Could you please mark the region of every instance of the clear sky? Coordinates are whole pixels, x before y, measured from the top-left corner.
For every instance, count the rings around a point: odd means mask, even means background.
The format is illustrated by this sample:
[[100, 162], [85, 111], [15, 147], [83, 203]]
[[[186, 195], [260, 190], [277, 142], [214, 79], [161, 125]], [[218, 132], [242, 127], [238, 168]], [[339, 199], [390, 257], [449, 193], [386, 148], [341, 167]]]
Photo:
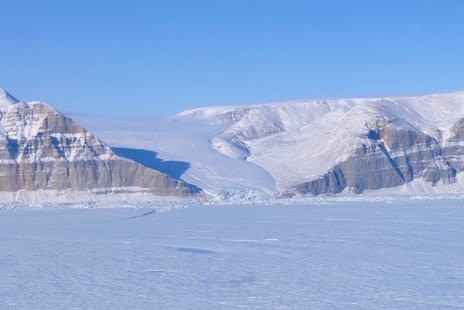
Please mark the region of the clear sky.
[[300, 1], [296, 0], [204, 0], [98, 1], [0, 0], [0, 85], [21, 100], [39, 100], [47, 102], [65, 112], [123, 115], [152, 114], [171, 115], [188, 108], [211, 105], [245, 104], [307, 98], [403, 95], [442, 92], [464, 88], [464, 0], [337, 0]]

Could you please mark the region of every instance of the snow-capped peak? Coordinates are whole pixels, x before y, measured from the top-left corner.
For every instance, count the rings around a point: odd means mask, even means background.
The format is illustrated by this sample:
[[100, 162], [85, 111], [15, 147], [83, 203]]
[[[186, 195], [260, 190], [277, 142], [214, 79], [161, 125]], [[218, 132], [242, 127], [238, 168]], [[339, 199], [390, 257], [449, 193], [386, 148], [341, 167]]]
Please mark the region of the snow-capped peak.
[[5, 90], [2, 88], [0, 88], [0, 111], [4, 112], [5, 111], [11, 106], [19, 102], [19, 101]]

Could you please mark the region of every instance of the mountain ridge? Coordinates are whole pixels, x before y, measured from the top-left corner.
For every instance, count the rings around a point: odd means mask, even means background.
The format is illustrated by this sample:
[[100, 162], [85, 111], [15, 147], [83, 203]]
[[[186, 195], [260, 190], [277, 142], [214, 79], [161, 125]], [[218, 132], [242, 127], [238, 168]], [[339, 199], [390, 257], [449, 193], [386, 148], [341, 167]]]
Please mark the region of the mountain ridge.
[[4, 112], [5, 111], [11, 106], [19, 102], [19, 100], [18, 100], [6, 91], [5, 89], [1, 88], [0, 89], [0, 111]]

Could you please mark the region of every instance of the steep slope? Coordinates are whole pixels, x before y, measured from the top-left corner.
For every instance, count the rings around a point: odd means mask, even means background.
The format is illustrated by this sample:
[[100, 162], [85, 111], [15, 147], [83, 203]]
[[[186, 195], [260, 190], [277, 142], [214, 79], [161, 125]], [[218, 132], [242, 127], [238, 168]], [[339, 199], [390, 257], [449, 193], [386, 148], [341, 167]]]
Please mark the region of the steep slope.
[[220, 153], [238, 160], [245, 160], [263, 168], [275, 178], [279, 192], [284, 195], [338, 193], [345, 191], [360, 193], [367, 189], [375, 189], [398, 186], [419, 178], [433, 186], [438, 182], [449, 184], [455, 182], [457, 174], [464, 169], [464, 135], [464, 92], [413, 97], [304, 101], [242, 107], [203, 108], [186, 111], [177, 116], [177, 120], [184, 122], [203, 121], [212, 126], [219, 123], [227, 125], [227, 129], [211, 139], [211, 147]]
[[168, 196], [188, 196], [195, 192], [184, 183], [172, 179], [156, 170], [150, 169], [132, 161], [119, 157], [106, 145], [71, 119], [65, 116], [45, 103], [35, 102], [26, 103], [20, 102], [3, 90], [0, 90], [0, 191], [7, 192], [14, 192], [20, 190], [67, 190], [81, 191], [99, 189], [111, 192], [147, 192], [155, 195]]

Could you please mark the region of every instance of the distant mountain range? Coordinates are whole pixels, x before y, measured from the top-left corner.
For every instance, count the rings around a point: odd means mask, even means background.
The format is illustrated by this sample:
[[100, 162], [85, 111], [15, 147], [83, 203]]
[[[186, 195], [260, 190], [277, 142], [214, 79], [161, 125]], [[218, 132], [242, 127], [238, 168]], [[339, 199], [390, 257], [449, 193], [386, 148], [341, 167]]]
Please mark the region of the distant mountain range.
[[51, 189], [58, 190], [86, 191], [98, 188], [134, 188], [147, 190], [156, 195], [187, 197], [203, 192], [220, 201], [253, 202], [282, 198], [331, 197], [415, 196], [464, 193], [464, 92], [458, 92], [411, 97], [342, 99], [336, 100], [305, 100], [248, 106], [206, 107], [185, 111], [171, 119], [154, 118], [118, 118], [78, 115], [74, 117], [111, 146], [113, 150], [69, 118], [43, 103], [21, 103], [2, 89], [0, 94], [1, 128], [0, 191], [37, 190]]

